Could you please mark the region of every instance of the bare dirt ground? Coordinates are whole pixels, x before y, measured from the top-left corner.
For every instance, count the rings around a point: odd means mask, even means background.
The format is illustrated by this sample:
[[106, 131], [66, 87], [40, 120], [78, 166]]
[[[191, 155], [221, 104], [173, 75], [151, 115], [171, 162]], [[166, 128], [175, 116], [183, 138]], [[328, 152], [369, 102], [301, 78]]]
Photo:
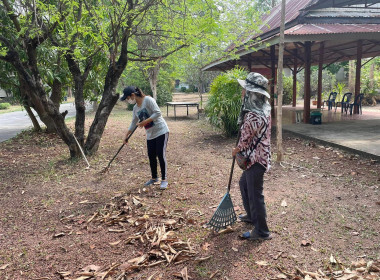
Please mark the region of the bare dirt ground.
[[[185, 108], [178, 112], [176, 122], [169, 111], [168, 123], [170, 134], [167, 152], [169, 181], [169, 189], [159, 191], [159, 184], [149, 188], [141, 186], [150, 177], [145, 145], [145, 132], [139, 129], [133, 136], [128, 146], [123, 149], [106, 174], [99, 173], [116, 152], [132, 116], [121, 103], [114, 110], [108, 123], [97, 155], [89, 158], [91, 167], [88, 171], [83, 160], [70, 161], [67, 147], [56, 136], [24, 132], [12, 140], [0, 144], [0, 279], [135, 279], [312, 279], [305, 271], [313, 272], [330, 270], [340, 270], [363, 257], [366, 262], [380, 260], [380, 169], [379, 163], [336, 149], [284, 135], [285, 160], [281, 165], [274, 163], [270, 172], [266, 174], [264, 185], [269, 227], [275, 236], [273, 240], [262, 242], [241, 240], [238, 235], [250, 229], [249, 225], [237, 222], [228, 233], [217, 234], [205, 228], [204, 224], [210, 219], [225, 192], [232, 160], [231, 152], [235, 139], [225, 137], [209, 125], [203, 117], [198, 120], [193, 107], [187, 117]], [[235, 167], [231, 195], [238, 214], [243, 210], [237, 182], [242, 171]], [[276, 157], [275, 140], [273, 136], [272, 157]], [[162, 112], [166, 118], [166, 107]]]

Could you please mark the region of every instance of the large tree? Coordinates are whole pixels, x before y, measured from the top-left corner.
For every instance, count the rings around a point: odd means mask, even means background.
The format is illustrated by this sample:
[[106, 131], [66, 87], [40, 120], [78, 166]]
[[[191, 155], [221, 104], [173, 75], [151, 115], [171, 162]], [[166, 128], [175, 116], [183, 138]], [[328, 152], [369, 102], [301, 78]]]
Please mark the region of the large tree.
[[[46, 112], [43, 116], [51, 119], [58, 134], [68, 146], [72, 157], [78, 156], [80, 152], [76, 144], [74, 135], [65, 123], [64, 115], [60, 114], [58, 106], [49, 95], [55, 84], [45, 84], [42, 78], [41, 67], [38, 62], [41, 58], [41, 48], [49, 48], [54, 56], [53, 61], [61, 63], [65, 62], [70, 72], [73, 85], [77, 114], [75, 126], [75, 135], [88, 153], [93, 153], [97, 151], [108, 118], [119, 97], [116, 90], [119, 79], [127, 65], [131, 61], [155, 61], [164, 58], [185, 46], [193, 44], [214, 26], [212, 13], [216, 14], [213, 4], [198, 0], [189, 2], [179, 1], [129, 0], [125, 1], [90, 0], [64, 1], [57, 0], [53, 1], [2, 0], [7, 19], [2, 20], [2, 27], [0, 35], [0, 59], [11, 64], [29, 89], [27, 93], [29, 98]], [[102, 77], [101, 99], [86, 139], [84, 130], [85, 118], [85, 89], [93, 72]], [[167, 46], [158, 52], [154, 51], [154, 46], [139, 45], [137, 41], [154, 37], [158, 46]]]

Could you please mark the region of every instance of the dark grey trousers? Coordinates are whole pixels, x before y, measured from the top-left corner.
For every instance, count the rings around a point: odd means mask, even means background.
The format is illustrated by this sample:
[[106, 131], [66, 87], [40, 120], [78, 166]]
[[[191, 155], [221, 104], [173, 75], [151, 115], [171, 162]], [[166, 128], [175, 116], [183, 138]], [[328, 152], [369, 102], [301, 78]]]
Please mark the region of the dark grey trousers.
[[263, 180], [265, 169], [260, 163], [256, 163], [248, 169], [243, 172], [239, 182], [242, 199], [245, 210], [248, 216], [251, 220], [254, 227], [254, 231], [261, 236], [269, 236], [269, 231], [266, 220], [266, 209], [264, 200], [263, 189]]

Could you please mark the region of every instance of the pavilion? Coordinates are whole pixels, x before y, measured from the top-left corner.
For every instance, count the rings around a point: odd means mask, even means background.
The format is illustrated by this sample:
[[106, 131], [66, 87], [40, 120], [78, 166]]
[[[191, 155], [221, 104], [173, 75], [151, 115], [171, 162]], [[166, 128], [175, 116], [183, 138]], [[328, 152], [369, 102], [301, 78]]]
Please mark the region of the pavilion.
[[[296, 83], [297, 73], [303, 69], [305, 69], [304, 115], [303, 122], [308, 123], [310, 116], [310, 100], [311, 96], [310, 83], [311, 65], [319, 65], [318, 78], [318, 92], [317, 107], [320, 108], [322, 103], [322, 70], [332, 63], [351, 60], [357, 60], [355, 80], [355, 97], [360, 94], [360, 81], [362, 62], [362, 58], [374, 58], [380, 55], [380, 0], [286, 0], [285, 32], [284, 67], [291, 69], [293, 74], [293, 106], [295, 106], [296, 98]], [[233, 59], [226, 56], [203, 67], [203, 71], [226, 71], [238, 65], [245, 67], [250, 71], [255, 71], [266, 75], [271, 82], [270, 90], [272, 105], [274, 105], [274, 97], [276, 73], [278, 58], [278, 48], [280, 37], [281, 3], [271, 10], [269, 14], [264, 16], [260, 34], [251, 34], [242, 40], [242, 45], [238, 47], [231, 45], [227, 50], [235, 55]]]

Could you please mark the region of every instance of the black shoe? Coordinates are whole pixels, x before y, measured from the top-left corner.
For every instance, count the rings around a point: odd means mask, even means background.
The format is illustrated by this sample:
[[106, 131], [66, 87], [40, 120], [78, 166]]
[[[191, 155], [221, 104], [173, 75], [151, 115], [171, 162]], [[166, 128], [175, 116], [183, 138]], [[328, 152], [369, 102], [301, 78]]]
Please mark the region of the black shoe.
[[249, 218], [247, 214], [242, 214], [240, 215], [239, 216], [239, 220], [242, 222], [248, 223], [252, 223], [251, 219]]
[[250, 231], [243, 233], [241, 236], [242, 239], [251, 240], [271, 240], [273, 237], [272, 233], [267, 236], [262, 236], [258, 234], [257, 233], [252, 231]]

